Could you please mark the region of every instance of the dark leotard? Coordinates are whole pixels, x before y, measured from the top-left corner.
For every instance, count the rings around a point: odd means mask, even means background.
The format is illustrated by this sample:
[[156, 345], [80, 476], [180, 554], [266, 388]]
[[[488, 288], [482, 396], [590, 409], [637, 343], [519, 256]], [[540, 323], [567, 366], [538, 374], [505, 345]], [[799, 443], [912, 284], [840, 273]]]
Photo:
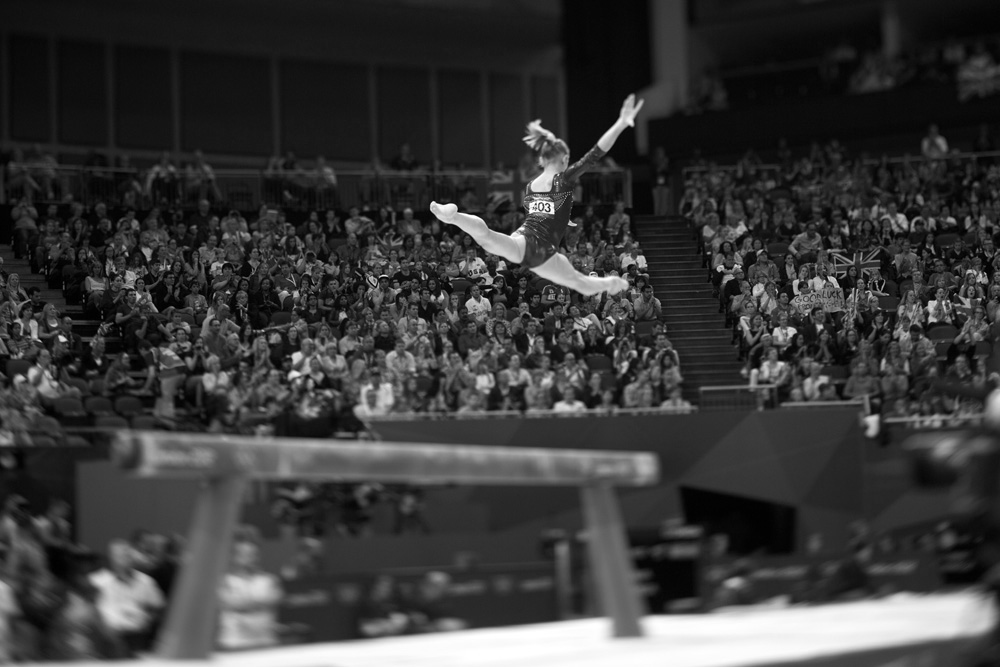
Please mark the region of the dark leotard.
[[554, 177], [550, 191], [546, 192], [532, 192], [530, 183], [526, 186], [523, 204], [527, 214], [525, 221], [512, 235], [522, 235], [526, 242], [524, 257], [521, 264], [529, 268], [534, 268], [542, 264], [558, 252], [559, 245], [569, 224], [574, 191], [579, 176], [596, 164], [606, 153], [595, 145], [582, 158]]

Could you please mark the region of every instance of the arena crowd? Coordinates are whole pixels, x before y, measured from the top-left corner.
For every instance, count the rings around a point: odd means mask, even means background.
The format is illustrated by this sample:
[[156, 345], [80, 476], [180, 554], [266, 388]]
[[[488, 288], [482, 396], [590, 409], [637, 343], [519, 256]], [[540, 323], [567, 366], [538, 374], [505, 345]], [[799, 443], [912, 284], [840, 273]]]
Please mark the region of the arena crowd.
[[840, 143], [814, 144], [808, 154], [796, 156], [783, 145], [778, 147], [775, 163], [767, 165], [751, 150], [731, 169], [703, 163], [688, 171], [680, 212], [692, 219], [703, 245], [705, 262], [732, 330], [749, 382], [776, 385], [781, 401], [821, 401], [867, 397], [875, 412], [892, 417], [919, 415], [939, 424], [943, 417], [979, 412], [981, 404], [952, 390], [958, 385], [984, 386], [987, 381], [985, 361], [1000, 333], [1000, 258], [996, 250], [1000, 201], [1000, 168], [988, 152], [994, 148], [989, 128], [984, 126], [975, 149], [988, 153], [978, 159], [961, 156], [933, 125], [918, 145], [920, 154], [893, 161], [850, 154]]

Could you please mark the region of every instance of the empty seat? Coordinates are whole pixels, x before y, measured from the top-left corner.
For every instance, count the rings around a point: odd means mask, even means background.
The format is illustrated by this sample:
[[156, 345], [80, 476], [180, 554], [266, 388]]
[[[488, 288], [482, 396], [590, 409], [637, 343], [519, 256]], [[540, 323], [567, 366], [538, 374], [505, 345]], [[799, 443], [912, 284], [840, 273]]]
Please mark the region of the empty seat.
[[95, 418], [94, 423], [95, 428], [113, 433], [117, 431], [129, 429], [130, 425], [128, 421], [124, 418], [116, 415], [102, 415]]
[[94, 416], [103, 415], [112, 415], [116, 414], [112, 401], [108, 398], [101, 396], [89, 396], [84, 401], [84, 407], [89, 414]]
[[156, 418], [150, 415], [143, 415], [134, 415], [131, 420], [131, 425], [134, 430], [152, 430], [158, 427], [158, 422]]
[[52, 402], [52, 411], [60, 417], [83, 417], [87, 414], [83, 404], [80, 399], [64, 397], [56, 399]]
[[26, 377], [28, 372], [32, 365], [30, 361], [23, 359], [9, 359], [6, 364], [5, 372], [8, 378], [12, 378], [16, 375], [21, 375]]
[[612, 359], [605, 355], [587, 355], [584, 360], [590, 371], [594, 372], [596, 371], [611, 370], [613, 367]]
[[894, 313], [898, 308], [900, 302], [900, 298], [896, 296], [890, 296], [887, 295], [878, 297], [879, 305], [882, 310], [888, 311]]
[[80, 392], [82, 397], [88, 397], [91, 393], [90, 383], [86, 380], [82, 378], [68, 378], [65, 383], [71, 387], [77, 388]]
[[270, 325], [275, 326], [282, 326], [288, 324], [291, 319], [291, 313], [287, 311], [278, 311], [271, 314]]
[[953, 341], [956, 336], [958, 335], [959, 331], [955, 326], [947, 324], [935, 324], [927, 328], [926, 334], [929, 339], [935, 341]]
[[132, 396], [121, 396], [115, 399], [114, 404], [115, 412], [124, 417], [130, 417], [134, 415], [143, 413], [144, 408], [142, 402], [139, 398]]
[[849, 375], [849, 370], [847, 366], [841, 365], [829, 365], [822, 368], [821, 375], [826, 375], [832, 380], [845, 380]]
[[654, 326], [659, 323], [656, 321], [639, 321], [635, 323], [635, 335], [638, 337], [650, 336], [653, 332]]

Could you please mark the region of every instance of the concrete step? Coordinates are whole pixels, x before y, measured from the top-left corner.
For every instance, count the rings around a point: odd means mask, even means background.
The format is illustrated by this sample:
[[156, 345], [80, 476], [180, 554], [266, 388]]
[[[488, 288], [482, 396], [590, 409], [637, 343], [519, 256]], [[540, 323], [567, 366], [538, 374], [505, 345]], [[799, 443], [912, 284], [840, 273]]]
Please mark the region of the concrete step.
[[665, 231], [648, 231], [641, 233], [639, 237], [641, 246], [645, 246], [649, 243], [661, 241], [682, 241], [694, 243], [695, 239], [691, 233], [683, 230], [667, 230]]
[[[688, 340], [692, 339], [706, 341], [716, 340], [724, 341], [727, 345], [732, 338], [732, 331], [719, 327], [685, 328], [672, 329], [668, 323], [668, 335], [672, 341], [676, 339], [679, 341], [683, 339]], [[677, 343], [678, 347], [682, 344]]]
[[688, 259], [662, 263], [663, 265], [655, 267], [655, 271], [657, 276], [671, 277], [676, 276], [688, 276], [708, 279], [708, 275], [705, 269], [701, 268], [697, 262]]
[[682, 307], [674, 305], [664, 309], [663, 314], [664, 321], [695, 318], [708, 319], [722, 321], [722, 315], [714, 305], [709, 304], [705, 306], [694, 306], [690, 305]]
[[706, 315], [685, 316], [662, 318], [667, 327], [669, 332], [675, 333], [683, 331], [707, 329], [714, 329], [720, 331], [732, 331], [725, 326], [723, 320], [706, 319]]
[[658, 241], [643, 242], [641, 245], [645, 255], [667, 250], [677, 250], [682, 249], [693, 253], [697, 251], [696, 245], [692, 241], [686, 240], [656, 240]]
[[658, 272], [662, 270], [679, 269], [702, 272], [708, 271], [697, 257], [687, 256], [676, 256], [678, 257], [660, 258], [655, 263], [647, 261], [648, 266]]
[[700, 387], [721, 386], [747, 386], [748, 380], [740, 375], [738, 368], [734, 368], [734, 370], [726, 370], [695, 372], [689, 372], [684, 369], [682, 359], [682, 365], [681, 372], [684, 379], [685, 385], [691, 385]]

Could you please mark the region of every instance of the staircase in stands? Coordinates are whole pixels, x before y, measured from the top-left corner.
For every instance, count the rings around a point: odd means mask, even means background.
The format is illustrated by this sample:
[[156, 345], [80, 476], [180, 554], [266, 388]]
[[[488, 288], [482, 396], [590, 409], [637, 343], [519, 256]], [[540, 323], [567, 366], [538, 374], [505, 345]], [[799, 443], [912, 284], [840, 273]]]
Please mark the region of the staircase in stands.
[[[33, 286], [41, 289], [41, 297], [43, 302], [52, 303], [62, 315], [72, 317], [74, 322], [73, 331], [84, 339], [85, 344], [89, 343], [97, 332], [100, 322], [96, 320], [87, 320], [84, 315], [82, 306], [74, 305], [67, 305], [61, 289], [51, 289], [48, 284], [48, 280], [44, 275], [32, 273], [28, 259], [24, 258], [15, 259], [11, 245], [0, 245], [0, 255], [3, 259], [3, 268], [10, 274], [15, 273], [19, 276], [21, 286], [26, 290]], [[111, 353], [119, 350], [117, 338], [107, 337], [106, 352]]]
[[636, 235], [648, 264], [648, 269], [655, 296], [660, 299], [662, 306], [662, 320], [666, 323], [668, 336], [679, 355], [684, 397], [695, 404], [699, 401], [701, 387], [745, 385], [747, 381], [740, 376], [736, 349], [731, 343], [732, 331], [726, 327], [724, 314], [720, 313], [718, 300], [712, 296], [712, 286], [698, 250], [693, 231], [688, 221], [678, 216], [669, 217], [635, 216]]

